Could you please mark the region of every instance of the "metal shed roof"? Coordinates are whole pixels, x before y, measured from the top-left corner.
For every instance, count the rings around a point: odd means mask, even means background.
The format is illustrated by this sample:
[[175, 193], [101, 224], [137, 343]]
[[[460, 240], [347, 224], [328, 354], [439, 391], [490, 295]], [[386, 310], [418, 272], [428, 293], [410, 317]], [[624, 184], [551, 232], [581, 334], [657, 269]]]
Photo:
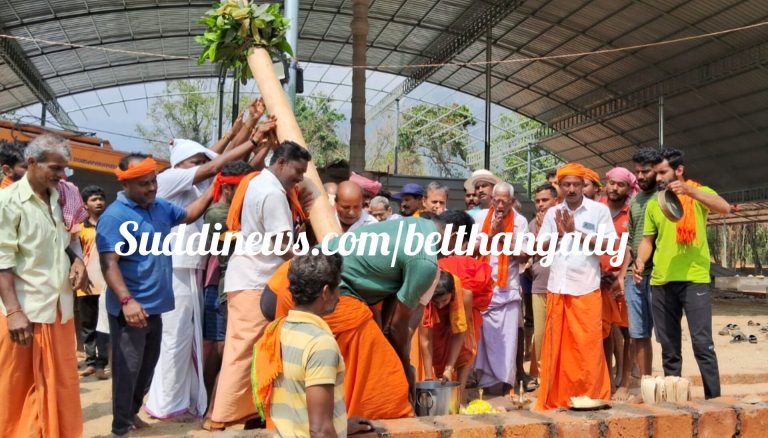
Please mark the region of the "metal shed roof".
[[[764, 175], [768, 164], [768, 26], [685, 42], [608, 54], [531, 62], [494, 64], [491, 100], [549, 126], [554, 132], [542, 140], [542, 145], [568, 161], [580, 161], [602, 173], [615, 165], [628, 165], [633, 151], [642, 146], [658, 146], [657, 98], [664, 96], [665, 144], [685, 150], [689, 174], [722, 191], [737, 191], [767, 185]], [[493, 60], [530, 58], [631, 46], [714, 32], [768, 21], [768, 3], [764, 0], [540, 0], [512, 1], [446, 0], [369, 0], [368, 65], [378, 65], [377, 70], [409, 76], [418, 69], [401, 66], [433, 60], [442, 43], [472, 31], [466, 28], [479, 11], [493, 7], [505, 10], [492, 30]], [[196, 64], [200, 48], [192, 38], [203, 31], [197, 20], [211, 5], [210, 1], [146, 0], [40, 0], [36, 1], [0, 0], [0, 31], [16, 36], [186, 58], [177, 59], [77, 48], [20, 40], [19, 46], [54, 96], [154, 80], [215, 76], [214, 66]], [[305, 0], [300, 5], [299, 57], [301, 61], [351, 66], [351, 0]], [[484, 98], [484, 65], [441, 67], [426, 80]], [[0, 64], [0, 113], [36, 102], [40, 96], [5, 63]], [[482, 38], [464, 45], [451, 57], [453, 62], [485, 61], [485, 43]]]

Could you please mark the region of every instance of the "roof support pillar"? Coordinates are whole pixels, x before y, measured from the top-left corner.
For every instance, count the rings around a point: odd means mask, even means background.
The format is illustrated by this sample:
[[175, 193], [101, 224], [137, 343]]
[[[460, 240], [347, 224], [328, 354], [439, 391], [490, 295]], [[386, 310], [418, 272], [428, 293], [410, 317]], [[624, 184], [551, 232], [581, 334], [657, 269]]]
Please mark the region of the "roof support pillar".
[[492, 26], [489, 25], [487, 29], [486, 44], [486, 54], [485, 87], [485, 121], [484, 164], [485, 169], [490, 170], [491, 135], [491, 91], [492, 69], [491, 65], [492, 51]]
[[[360, 172], [365, 170], [365, 151], [366, 99], [365, 95], [366, 69], [362, 68], [353, 68], [352, 77], [352, 98], [350, 148], [350, 169]], [[367, 61], [366, 52], [367, 48], [368, 22], [368, 0], [353, 0], [352, 4], [353, 12], [353, 19], [351, 23], [353, 50], [352, 60], [354, 66], [365, 66]]]
[[284, 0], [284, 16], [290, 20], [290, 25], [286, 34], [287, 40], [293, 51], [293, 59], [289, 62], [288, 81], [286, 85], [286, 91], [289, 103], [295, 111], [296, 95], [296, 87], [297, 81], [296, 74], [297, 70], [298, 48], [299, 12], [299, 0]]

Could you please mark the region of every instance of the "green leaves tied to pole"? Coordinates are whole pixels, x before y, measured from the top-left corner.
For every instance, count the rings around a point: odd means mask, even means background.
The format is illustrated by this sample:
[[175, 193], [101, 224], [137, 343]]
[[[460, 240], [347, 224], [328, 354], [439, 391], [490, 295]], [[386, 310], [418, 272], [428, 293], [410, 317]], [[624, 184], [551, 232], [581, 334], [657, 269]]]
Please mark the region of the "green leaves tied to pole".
[[228, 70], [236, 71], [236, 78], [244, 84], [253, 76], [247, 64], [247, 57], [251, 48], [264, 47], [272, 58], [279, 58], [283, 52], [293, 57], [293, 51], [285, 36], [291, 21], [280, 14], [280, 4], [256, 4], [246, 0], [228, 0], [217, 4], [203, 16], [199, 22], [208, 28], [203, 34], [195, 37], [196, 41], [203, 46], [203, 51], [197, 60], [200, 65], [207, 59], [214, 63], [220, 63]]

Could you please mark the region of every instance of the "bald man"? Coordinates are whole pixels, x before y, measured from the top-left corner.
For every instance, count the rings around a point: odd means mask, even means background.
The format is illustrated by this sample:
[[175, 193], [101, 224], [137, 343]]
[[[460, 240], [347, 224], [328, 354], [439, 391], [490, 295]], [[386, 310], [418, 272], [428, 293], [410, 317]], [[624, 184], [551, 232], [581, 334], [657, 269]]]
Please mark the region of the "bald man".
[[373, 217], [363, 210], [364, 196], [363, 190], [357, 183], [350, 181], [344, 181], [338, 185], [336, 197], [335, 207], [338, 219], [344, 232], [351, 231], [366, 225], [379, 222]]

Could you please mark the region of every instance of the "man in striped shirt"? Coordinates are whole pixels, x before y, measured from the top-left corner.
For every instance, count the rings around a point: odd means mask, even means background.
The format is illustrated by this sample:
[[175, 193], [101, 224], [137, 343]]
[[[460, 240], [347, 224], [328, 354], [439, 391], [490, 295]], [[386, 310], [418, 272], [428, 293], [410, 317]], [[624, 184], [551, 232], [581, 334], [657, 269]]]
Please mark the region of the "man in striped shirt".
[[267, 426], [276, 429], [280, 437], [341, 437], [374, 429], [367, 421], [358, 417], [352, 417], [348, 424], [344, 394], [344, 380], [345, 364], [334, 335], [322, 317], [333, 312], [339, 301], [339, 285], [341, 281], [342, 256], [336, 254], [331, 256], [321, 255], [308, 255], [294, 258], [288, 271], [291, 292], [295, 305], [286, 318], [279, 319], [267, 327], [264, 335], [257, 344], [253, 369], [257, 406], [261, 415], [267, 417]]

